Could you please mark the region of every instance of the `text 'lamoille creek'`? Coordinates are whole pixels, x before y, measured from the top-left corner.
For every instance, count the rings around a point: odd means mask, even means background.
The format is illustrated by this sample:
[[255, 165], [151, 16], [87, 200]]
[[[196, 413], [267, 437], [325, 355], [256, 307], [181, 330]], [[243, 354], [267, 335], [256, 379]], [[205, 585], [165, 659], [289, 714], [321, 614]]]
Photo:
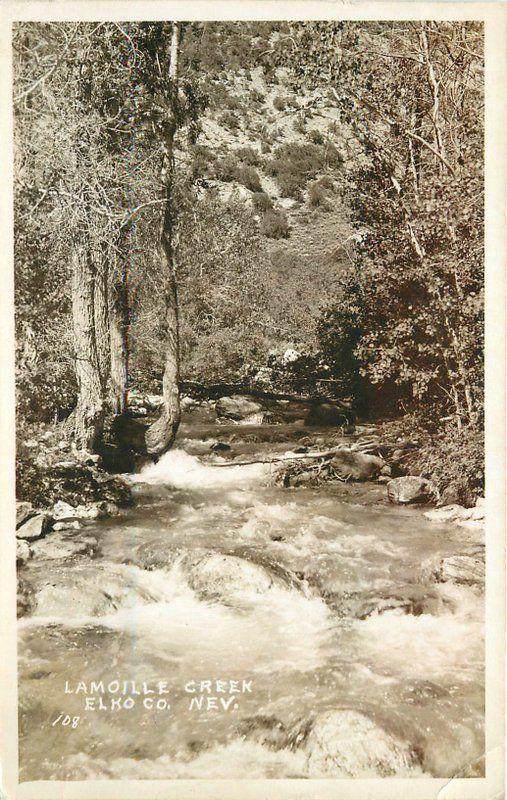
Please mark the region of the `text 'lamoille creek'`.
[[[23, 779], [238, 777], [250, 778], [398, 776], [454, 776], [483, 754], [482, 592], [472, 583], [436, 580], [428, 564], [455, 554], [464, 531], [446, 519], [430, 521], [419, 507], [389, 505], [384, 485], [376, 483], [339, 483], [295, 488], [274, 485], [271, 457], [289, 451], [297, 428], [292, 425], [277, 426], [287, 441], [273, 445], [271, 425], [229, 426], [235, 433], [233, 451], [223, 455], [210, 450], [213, 434], [227, 435], [228, 425], [204, 424], [198, 417], [183, 424], [175, 450], [130, 477], [137, 504], [116, 518], [90, 521], [87, 531], [99, 540], [96, 555], [28, 562], [24, 575], [36, 600], [32, 613], [20, 619], [21, 765]], [[217, 467], [233, 459], [262, 463]], [[355, 440], [344, 435], [344, 447]]]

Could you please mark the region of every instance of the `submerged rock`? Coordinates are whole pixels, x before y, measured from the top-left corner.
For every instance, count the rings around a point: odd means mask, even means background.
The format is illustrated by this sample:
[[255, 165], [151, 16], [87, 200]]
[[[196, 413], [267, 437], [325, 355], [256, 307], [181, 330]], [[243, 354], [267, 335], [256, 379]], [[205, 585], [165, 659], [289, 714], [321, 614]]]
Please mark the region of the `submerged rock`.
[[398, 504], [427, 503], [427, 504], [435, 502], [438, 497], [438, 490], [431, 482], [423, 478], [416, 476], [397, 477], [390, 481], [387, 485], [388, 498], [391, 503]]
[[479, 544], [463, 553], [449, 556], [427, 559], [422, 566], [423, 579], [439, 582], [449, 582], [483, 588], [485, 579], [485, 554], [484, 547]]
[[314, 721], [296, 733], [294, 740], [296, 744], [301, 743], [307, 755], [307, 771], [309, 777], [328, 776], [359, 778], [398, 776], [409, 775], [411, 769], [417, 766], [417, 759], [409, 744], [397, 739], [363, 713], [347, 709], [340, 709], [319, 714]]
[[68, 558], [78, 555], [93, 555], [96, 551], [99, 543], [95, 537], [88, 535], [77, 535], [72, 531], [67, 530], [50, 533], [50, 535], [33, 543], [32, 548], [33, 557], [49, 559], [59, 559]]
[[216, 403], [216, 413], [218, 417], [222, 417], [233, 420], [239, 421], [249, 417], [262, 411], [261, 405], [240, 395], [233, 395], [220, 398]]
[[255, 715], [241, 720], [238, 726], [238, 734], [242, 739], [254, 742], [271, 749], [278, 750], [286, 747], [288, 735], [287, 730], [284, 725], [276, 716]]
[[452, 522], [460, 520], [465, 520], [471, 518], [471, 509], [468, 509], [456, 504], [446, 506], [437, 508], [424, 513], [424, 516], [431, 521], [439, 523], [446, 522]]
[[219, 599], [223, 601], [240, 600], [246, 595], [263, 594], [275, 585], [285, 585], [281, 579], [271, 574], [266, 568], [234, 555], [213, 553], [207, 554], [188, 564], [188, 580], [191, 587], [204, 599]]
[[26, 580], [22, 578], [18, 578], [17, 587], [17, 617], [20, 618], [30, 614], [35, 606], [34, 594], [32, 585]]

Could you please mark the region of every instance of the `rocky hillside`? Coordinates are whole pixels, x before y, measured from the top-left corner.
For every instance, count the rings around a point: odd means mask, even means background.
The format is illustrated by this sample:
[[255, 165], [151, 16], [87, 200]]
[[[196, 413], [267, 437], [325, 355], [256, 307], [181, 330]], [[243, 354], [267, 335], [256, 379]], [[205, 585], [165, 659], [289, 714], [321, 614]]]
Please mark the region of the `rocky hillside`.
[[332, 293], [340, 273], [340, 265], [348, 260], [353, 239], [344, 196], [344, 179], [352, 145], [345, 128], [341, 125], [332, 99], [316, 92], [297, 95], [290, 89], [287, 71], [278, 68], [268, 80], [262, 66], [225, 73], [213, 81], [211, 104], [202, 122], [202, 131], [191, 153], [191, 166], [201, 196], [215, 195], [225, 202], [232, 200], [241, 202], [252, 209], [269, 249], [272, 265], [282, 280], [290, 270], [293, 280], [298, 270], [304, 275], [305, 291], [311, 283], [315, 291], [308, 295], [309, 313], [314, 312]]

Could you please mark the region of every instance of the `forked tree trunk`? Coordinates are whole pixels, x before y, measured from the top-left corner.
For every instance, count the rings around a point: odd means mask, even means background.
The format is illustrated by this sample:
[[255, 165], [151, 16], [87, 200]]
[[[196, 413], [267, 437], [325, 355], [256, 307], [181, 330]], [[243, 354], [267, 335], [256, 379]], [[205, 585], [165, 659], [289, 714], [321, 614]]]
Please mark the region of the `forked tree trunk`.
[[129, 343], [128, 338], [129, 328], [128, 277], [126, 264], [123, 262], [121, 276], [113, 285], [110, 292], [109, 318], [110, 346], [110, 386], [109, 397], [111, 409], [115, 415], [125, 414], [127, 403], [129, 358]]
[[75, 416], [75, 436], [78, 446], [87, 450], [94, 450], [99, 442], [102, 432], [105, 414], [104, 399], [100, 375], [95, 332], [95, 268], [87, 244], [82, 241], [75, 242], [72, 258], [72, 309], [75, 344], [76, 374], [78, 386], [78, 399]]
[[[164, 154], [161, 175], [163, 190], [162, 196], [165, 201], [158, 250], [165, 282], [165, 307], [166, 351], [163, 381], [163, 404], [160, 416], [148, 429], [145, 437], [147, 452], [151, 455], [158, 457], [172, 446], [180, 423], [179, 370], [179, 327], [177, 289], [174, 258], [174, 244], [173, 240], [175, 213], [172, 202], [173, 178], [173, 146], [175, 127], [175, 122], [168, 130], [164, 143]], [[169, 80], [173, 99], [177, 98], [178, 88], [178, 68], [179, 24], [173, 23], [170, 57]]]

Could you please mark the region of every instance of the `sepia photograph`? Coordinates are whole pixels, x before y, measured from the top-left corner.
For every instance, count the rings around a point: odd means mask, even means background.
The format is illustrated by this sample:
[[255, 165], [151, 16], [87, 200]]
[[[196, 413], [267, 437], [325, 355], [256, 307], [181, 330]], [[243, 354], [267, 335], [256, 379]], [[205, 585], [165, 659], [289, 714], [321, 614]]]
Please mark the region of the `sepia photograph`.
[[418, 778], [485, 779], [485, 424], [484, 380], [485, 284], [485, 74], [483, 21], [470, 19], [128, 20], [118, 21], [20, 19], [12, 24], [13, 203], [16, 418], [16, 542], [19, 781], [92, 781]]

